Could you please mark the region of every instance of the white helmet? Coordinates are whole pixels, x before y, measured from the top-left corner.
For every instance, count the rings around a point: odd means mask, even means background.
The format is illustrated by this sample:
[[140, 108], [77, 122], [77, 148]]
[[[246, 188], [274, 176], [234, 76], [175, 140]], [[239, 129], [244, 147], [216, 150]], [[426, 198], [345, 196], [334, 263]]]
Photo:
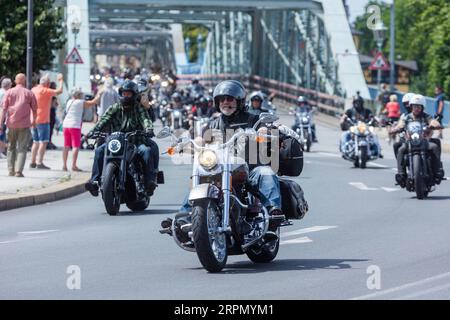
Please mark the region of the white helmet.
[[413, 93], [406, 93], [402, 98], [402, 103], [406, 103], [407, 102], [409, 103], [411, 99], [415, 94]]
[[410, 105], [422, 105], [422, 107], [425, 107], [426, 103], [425, 98], [424, 96], [419, 94], [414, 94], [416, 95], [413, 95], [409, 102]]

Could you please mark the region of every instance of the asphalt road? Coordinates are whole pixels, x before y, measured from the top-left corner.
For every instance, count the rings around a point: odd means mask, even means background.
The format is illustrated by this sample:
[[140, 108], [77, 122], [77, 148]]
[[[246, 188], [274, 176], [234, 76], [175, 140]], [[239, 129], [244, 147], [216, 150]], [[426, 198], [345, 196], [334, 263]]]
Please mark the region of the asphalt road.
[[[394, 186], [395, 163], [392, 152], [383, 141], [385, 158], [369, 164], [366, 170], [352, 168], [352, 164], [340, 158], [336, 147], [341, 132], [336, 128], [318, 124], [319, 144], [314, 144], [311, 153], [306, 154], [304, 172], [296, 180], [301, 184], [311, 209], [305, 218], [282, 230], [282, 244], [276, 260], [269, 264], [254, 264], [245, 256], [231, 256], [225, 269], [220, 274], [209, 274], [201, 266], [195, 254], [180, 250], [169, 236], [159, 234], [160, 221], [177, 210], [186, 191], [191, 167], [187, 165], [174, 166], [166, 155], [161, 157], [161, 167], [165, 172], [166, 184], [159, 187], [147, 211], [139, 213], [130, 213], [124, 205], [119, 216], [111, 217], [106, 214], [101, 199], [85, 194], [62, 201], [0, 213], [0, 299], [311, 299], [450, 299], [450, 182], [443, 182], [427, 200], [419, 201], [411, 194]], [[74, 277], [73, 268], [79, 272], [80, 289], [70, 290]], [[446, 172], [450, 173], [450, 157], [446, 153], [443, 158]], [[289, 122], [288, 116], [282, 116], [282, 122]]]

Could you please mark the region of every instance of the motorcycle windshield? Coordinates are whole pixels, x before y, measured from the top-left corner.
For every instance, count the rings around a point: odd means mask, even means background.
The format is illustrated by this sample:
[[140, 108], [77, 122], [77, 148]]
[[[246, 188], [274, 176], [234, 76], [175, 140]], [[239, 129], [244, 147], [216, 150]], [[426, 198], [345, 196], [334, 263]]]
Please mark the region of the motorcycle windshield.
[[417, 121], [413, 121], [413, 122], [408, 123], [407, 128], [407, 132], [411, 135], [415, 133], [419, 134], [419, 135], [421, 134], [423, 130], [423, 126], [421, 122]]

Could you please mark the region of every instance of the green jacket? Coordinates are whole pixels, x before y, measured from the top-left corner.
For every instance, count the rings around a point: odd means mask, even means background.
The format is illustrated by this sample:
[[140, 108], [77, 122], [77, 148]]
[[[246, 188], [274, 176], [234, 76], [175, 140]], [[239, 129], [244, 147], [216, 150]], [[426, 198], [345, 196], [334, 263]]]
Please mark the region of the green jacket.
[[[147, 111], [139, 104], [135, 104], [135, 106], [128, 109], [125, 109], [119, 102], [109, 107], [92, 130], [92, 132], [98, 131], [105, 132], [116, 132], [118, 131], [126, 133], [138, 130], [153, 129], [153, 125]], [[146, 142], [144, 137], [137, 137], [135, 141], [132, 141], [136, 144], [141, 144]]]

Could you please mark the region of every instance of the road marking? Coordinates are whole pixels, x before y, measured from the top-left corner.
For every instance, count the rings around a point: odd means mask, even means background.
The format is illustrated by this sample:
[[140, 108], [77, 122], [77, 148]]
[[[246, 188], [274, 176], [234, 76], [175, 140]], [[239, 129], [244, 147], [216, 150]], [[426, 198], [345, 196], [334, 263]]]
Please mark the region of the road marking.
[[387, 192], [393, 192], [401, 190], [401, 188], [394, 188], [386, 187], [382, 187], [380, 188]]
[[365, 191], [369, 191], [378, 190], [378, 188], [370, 188], [363, 183], [361, 182], [349, 182], [349, 184], [358, 189]]
[[406, 289], [424, 284], [437, 280], [448, 277], [450, 276], [450, 272], [447, 272], [442, 274], [427, 278], [414, 282], [403, 285], [389, 289], [376, 292], [375, 293], [362, 296], [350, 299], [351, 300], [359, 300], [370, 299], [391, 293], [399, 291]]
[[450, 283], [447, 284], [435, 287], [425, 290], [414, 293], [400, 297], [394, 299], [396, 300], [405, 300], [414, 298], [428, 294], [433, 293], [444, 290], [450, 288]]
[[60, 230], [42, 230], [38, 231], [31, 231], [17, 232], [17, 234], [22, 235], [28, 235], [41, 234], [48, 233], [57, 232]]
[[283, 237], [287, 237], [295, 235], [303, 234], [308, 233], [320, 231], [330, 229], [337, 228], [337, 226], [313, 226], [315, 227], [310, 227], [292, 231], [283, 233], [281, 233], [282, 238]]
[[390, 168], [387, 166], [376, 163], [370, 162], [370, 165], [373, 166], [381, 168]]
[[13, 243], [26, 241], [38, 239], [44, 239], [48, 237], [29, 237], [27, 238], [22, 238], [13, 240], [9, 240], [0, 242], [0, 244], [8, 244]]
[[289, 240], [282, 241], [281, 240], [280, 245], [290, 244], [307, 243], [312, 242], [312, 240], [310, 238], [306, 237], [302, 237], [298, 238]]

